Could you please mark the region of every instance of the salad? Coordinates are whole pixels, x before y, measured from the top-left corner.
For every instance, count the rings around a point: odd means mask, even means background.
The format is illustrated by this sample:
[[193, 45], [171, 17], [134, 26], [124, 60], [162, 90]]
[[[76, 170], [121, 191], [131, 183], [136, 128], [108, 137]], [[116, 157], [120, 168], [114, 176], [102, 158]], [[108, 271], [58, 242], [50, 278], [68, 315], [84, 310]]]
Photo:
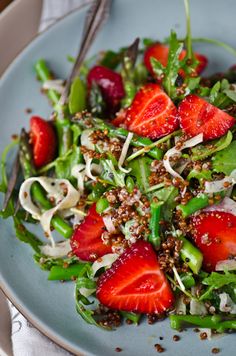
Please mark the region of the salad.
[[[218, 73], [204, 78], [204, 70], [208, 63], [207, 56], [193, 51], [188, 2], [185, 1], [187, 20], [187, 37], [180, 40], [174, 30], [164, 42], [150, 39], [136, 40], [129, 46], [116, 51], [106, 50], [85, 61], [71, 87], [66, 105], [59, 105], [66, 81], [55, 78], [44, 59], [37, 60], [35, 70], [43, 91], [54, 107], [50, 120], [36, 116], [31, 117], [29, 130], [23, 128], [4, 151], [2, 157], [2, 178], [0, 189], [6, 196], [0, 217], [13, 219], [17, 238], [33, 248], [35, 261], [41, 269], [47, 271], [49, 281], [75, 281], [75, 309], [87, 323], [110, 329], [121, 324], [122, 317], [136, 324], [146, 315], [149, 323], [168, 316], [172, 328], [180, 329], [186, 324], [219, 332], [236, 329], [236, 191], [234, 186], [236, 182], [236, 83], [236, 66], [223, 73]], [[13, 147], [18, 151], [9, 178], [6, 172], [7, 154]], [[199, 39], [203, 41], [217, 44], [236, 54], [234, 49], [223, 43], [209, 39]], [[44, 236], [39, 239], [33, 232], [35, 224], [41, 224]]]

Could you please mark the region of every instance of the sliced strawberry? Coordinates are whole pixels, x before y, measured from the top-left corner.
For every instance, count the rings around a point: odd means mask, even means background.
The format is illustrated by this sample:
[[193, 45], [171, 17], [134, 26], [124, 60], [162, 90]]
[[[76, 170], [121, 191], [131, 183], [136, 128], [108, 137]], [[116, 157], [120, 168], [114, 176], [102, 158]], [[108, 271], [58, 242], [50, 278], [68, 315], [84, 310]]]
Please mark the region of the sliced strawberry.
[[112, 124], [117, 127], [124, 125], [125, 125], [125, 122], [127, 113], [127, 109], [121, 109], [116, 115], [114, 119], [112, 120]]
[[30, 135], [33, 147], [33, 153], [34, 163], [37, 168], [44, 166], [55, 158], [57, 147], [57, 141], [55, 132], [51, 124], [47, 121], [37, 116], [33, 116], [30, 120]]
[[73, 234], [71, 238], [71, 247], [74, 254], [82, 260], [87, 261], [95, 261], [99, 257], [112, 252], [111, 247], [104, 244], [101, 238], [101, 236], [105, 229], [105, 226], [102, 218], [96, 211], [96, 204], [93, 204], [90, 208], [87, 215], [84, 220], [76, 229]]
[[209, 140], [217, 138], [223, 136], [235, 123], [235, 119], [231, 116], [225, 112], [212, 105], [203, 99], [195, 95], [188, 95], [180, 104], [178, 108], [178, 113], [180, 124], [184, 132], [191, 136], [191, 137], [201, 133], [203, 133], [204, 140]]
[[229, 213], [223, 212], [219, 212], [215, 211], [213, 212], [208, 212], [202, 213], [193, 217], [192, 222], [194, 230], [193, 238], [197, 246], [203, 254], [203, 262], [204, 266], [207, 271], [214, 271], [217, 261], [225, 260], [232, 256], [236, 256], [236, 216]]
[[[144, 54], [144, 63], [146, 67], [149, 71], [150, 73], [154, 74], [151, 63], [150, 58], [153, 57], [159, 61], [164, 67], [166, 67], [168, 60], [169, 48], [163, 44], [159, 43], [157, 43], [153, 45], [149, 47], [148, 47]], [[205, 56], [198, 53], [194, 53], [194, 54], [196, 58], [199, 62], [195, 70], [197, 74], [200, 74], [205, 68], [208, 62], [207, 58]], [[186, 55], [186, 50], [182, 50], [179, 57], [180, 60], [184, 59]]]
[[166, 310], [171, 307], [174, 301], [174, 296], [164, 274], [161, 270], [155, 253], [150, 243], [143, 241], [138, 241], [129, 248], [113, 263], [111, 268], [101, 275], [98, 280], [97, 297], [100, 302], [111, 309], [144, 313], [162, 313]]
[[159, 85], [150, 83], [142, 87], [137, 93], [131, 105], [128, 109], [125, 123], [128, 129], [142, 136], [146, 136], [154, 139], [168, 134], [172, 132], [178, 128], [177, 110], [175, 106], [171, 100], [167, 95], [160, 87]]
[[110, 69], [103, 66], [94, 66], [89, 72], [87, 77], [88, 89], [90, 90], [91, 86], [94, 81], [100, 88], [105, 101], [110, 109], [119, 106], [121, 100], [125, 94], [121, 75], [117, 73]]

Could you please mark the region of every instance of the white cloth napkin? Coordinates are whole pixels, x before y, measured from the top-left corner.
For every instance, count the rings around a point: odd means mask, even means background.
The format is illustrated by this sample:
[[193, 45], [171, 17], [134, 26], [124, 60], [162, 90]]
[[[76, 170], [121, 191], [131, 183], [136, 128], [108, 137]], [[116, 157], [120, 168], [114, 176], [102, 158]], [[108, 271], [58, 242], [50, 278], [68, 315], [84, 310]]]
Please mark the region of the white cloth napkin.
[[[0, 290], [0, 356], [39, 356], [43, 355], [48, 356], [69, 356], [71, 354], [62, 349], [55, 344], [43, 335], [26, 320], [11, 303], [8, 303]], [[44, 30], [60, 18], [72, 11], [86, 4], [91, 2], [91, 0], [43, 0], [43, 4], [40, 27], [39, 28], [39, 32]]]

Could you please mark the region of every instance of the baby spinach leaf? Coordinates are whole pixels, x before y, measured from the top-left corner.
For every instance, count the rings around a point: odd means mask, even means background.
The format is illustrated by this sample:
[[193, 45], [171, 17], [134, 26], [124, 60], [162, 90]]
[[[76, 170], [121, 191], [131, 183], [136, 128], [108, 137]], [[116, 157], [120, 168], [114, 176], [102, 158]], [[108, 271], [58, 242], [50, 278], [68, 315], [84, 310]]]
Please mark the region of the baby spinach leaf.
[[236, 169], [236, 162], [235, 158], [236, 146], [236, 141], [232, 141], [228, 147], [216, 153], [214, 157], [212, 159], [212, 163], [214, 171], [228, 175], [235, 169]]

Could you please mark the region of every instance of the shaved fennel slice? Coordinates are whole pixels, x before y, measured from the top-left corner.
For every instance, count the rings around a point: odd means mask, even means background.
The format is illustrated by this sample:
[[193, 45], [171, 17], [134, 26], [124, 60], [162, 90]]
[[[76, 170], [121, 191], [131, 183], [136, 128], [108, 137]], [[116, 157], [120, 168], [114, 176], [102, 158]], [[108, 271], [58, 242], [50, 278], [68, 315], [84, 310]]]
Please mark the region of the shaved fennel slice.
[[82, 195], [84, 191], [84, 185], [85, 169], [85, 165], [83, 164], [78, 164], [74, 166], [73, 167], [71, 171], [72, 176], [76, 178], [77, 180], [77, 186]]
[[93, 150], [95, 150], [95, 146], [92, 141], [90, 137], [90, 136], [93, 132], [93, 130], [91, 129], [87, 129], [83, 130], [83, 131], [81, 135], [81, 145], [86, 147], [87, 149], [95, 151]]
[[228, 190], [228, 189], [232, 188], [233, 185], [236, 184], [236, 170], [233, 170], [230, 175], [220, 180], [215, 181], [211, 182], [207, 181], [205, 183], [205, 188], [204, 192], [207, 194], [216, 193], [222, 191]]
[[64, 90], [64, 81], [60, 79], [56, 79], [54, 80], [48, 80], [44, 82], [42, 88], [46, 90], [55, 90], [57, 93], [62, 94]]
[[166, 152], [164, 156], [163, 162], [164, 168], [165, 166], [166, 171], [176, 178], [178, 177], [179, 178], [182, 180], [183, 180], [182, 176], [173, 169], [170, 162], [170, 158], [176, 155], [180, 156], [182, 150], [188, 148], [193, 147], [202, 142], [203, 140], [203, 134], [201, 133], [183, 143], [182, 147], [179, 149], [178, 149], [175, 147], [173, 147]]
[[[68, 180], [64, 179], [56, 179], [45, 177], [33, 177], [24, 181], [20, 188], [19, 196], [20, 202], [23, 208], [28, 212], [35, 218], [40, 221], [46, 236], [50, 238], [52, 246], [56, 247], [55, 246], [55, 242], [52, 236], [51, 229], [50, 231], [51, 220], [54, 214], [58, 211], [68, 209], [75, 207], [80, 197], [79, 193]], [[46, 211], [42, 214], [38, 207], [32, 202], [30, 191], [31, 187], [34, 182], [38, 182], [46, 191], [50, 196], [55, 198], [56, 206]], [[66, 188], [66, 194], [64, 197], [65, 191]]]
[[129, 147], [131, 141], [133, 137], [133, 133], [129, 132], [127, 136], [126, 140], [123, 146], [121, 154], [119, 158], [118, 164], [118, 168], [123, 172], [126, 173], [128, 173], [132, 170], [130, 169], [126, 169], [122, 167], [122, 166], [125, 161], [126, 157]]
[[41, 246], [40, 247], [41, 253], [50, 257], [59, 258], [67, 256], [67, 254], [71, 251], [70, 240], [66, 240], [61, 242], [55, 243], [54, 247], [48, 244]]
[[93, 275], [94, 277], [96, 273], [100, 268], [105, 267], [111, 267], [111, 266], [119, 256], [119, 255], [115, 253], [111, 253], [103, 256], [96, 260], [91, 267], [92, 269]]

